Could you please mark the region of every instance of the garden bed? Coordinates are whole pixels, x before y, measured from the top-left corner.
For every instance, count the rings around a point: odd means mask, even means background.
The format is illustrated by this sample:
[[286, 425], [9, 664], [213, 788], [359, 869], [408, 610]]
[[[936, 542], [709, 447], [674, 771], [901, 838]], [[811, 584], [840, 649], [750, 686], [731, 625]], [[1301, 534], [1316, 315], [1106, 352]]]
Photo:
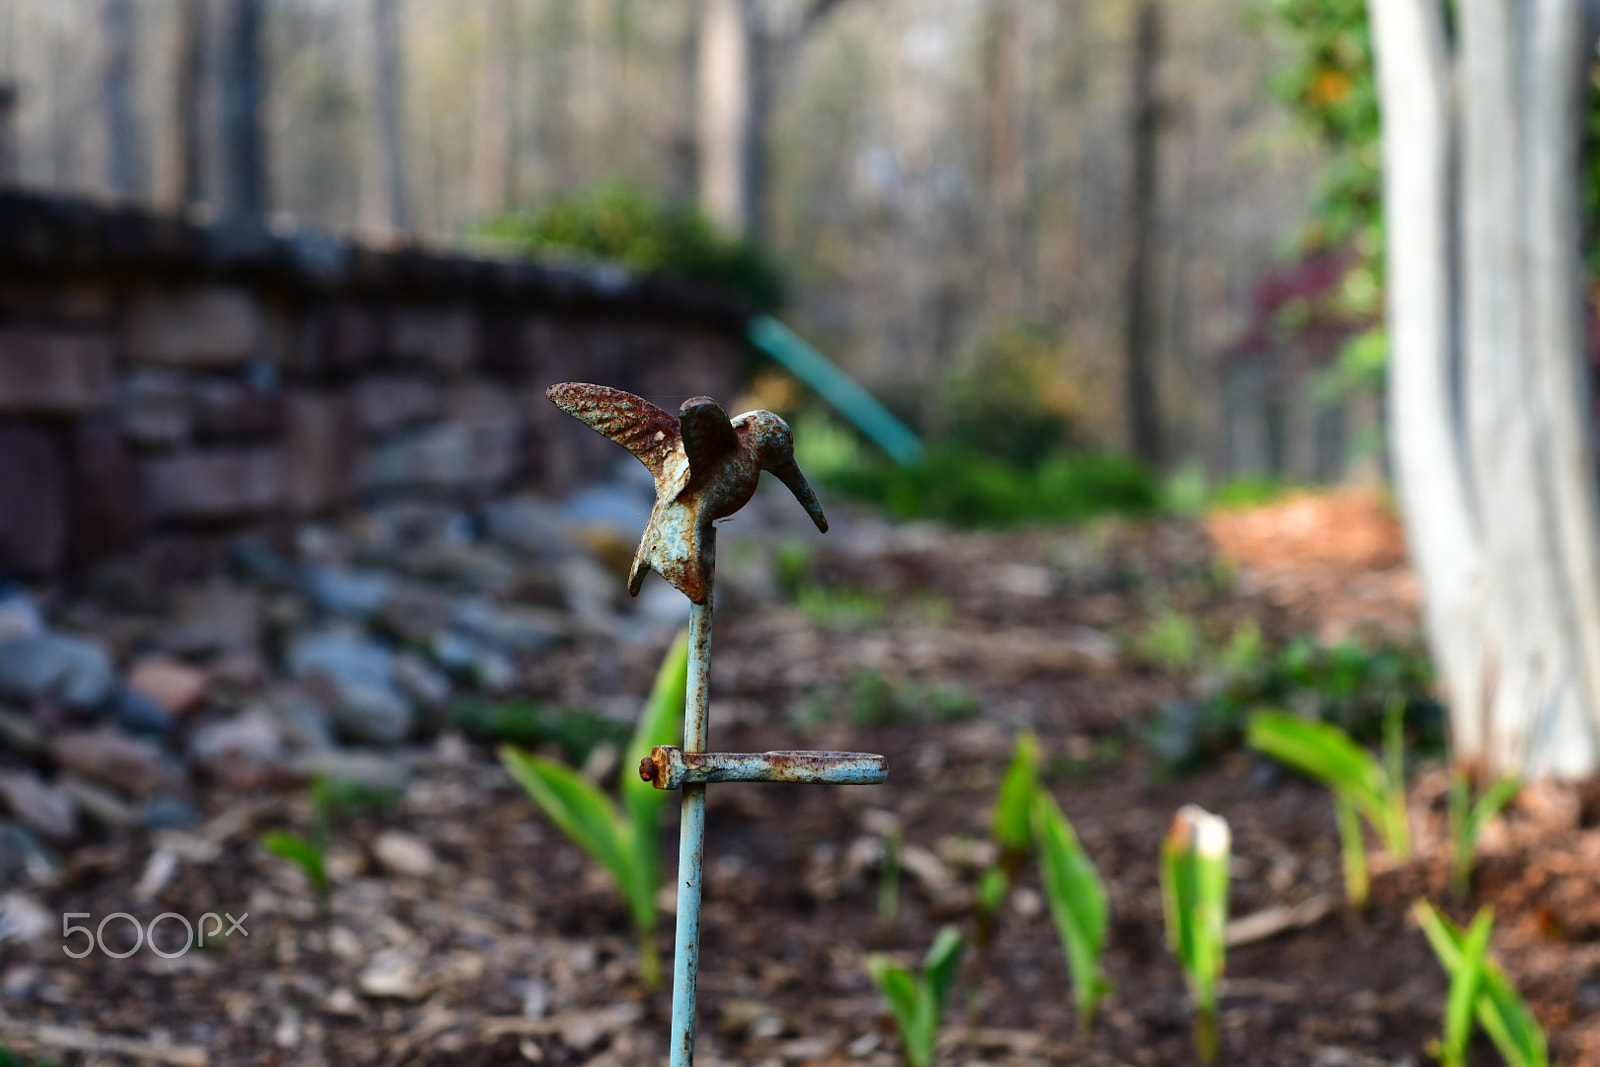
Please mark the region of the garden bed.
[[[1443, 773], [1419, 774], [1410, 799], [1421, 859], [1399, 870], [1375, 857], [1373, 905], [1364, 916], [1347, 909], [1329, 794], [1235, 750], [1207, 756], [1190, 775], [1169, 776], [1142, 740], [1156, 708], [1182, 698], [1193, 679], [1131, 652], [1159, 610], [1180, 611], [1219, 643], [1242, 620], [1256, 620], [1268, 643], [1332, 629], [1374, 641], [1404, 638], [1415, 611], [1404, 570], [1390, 559], [1320, 560], [1315, 576], [1219, 566], [1205, 532], [1192, 524], [1102, 525], [1070, 532], [954, 535], [911, 527], [851, 537], [842, 521], [823, 549], [779, 569], [783, 593], [764, 606], [759, 583], [730, 582], [714, 636], [712, 747], [862, 749], [887, 755], [891, 781], [880, 787], [729, 785], [710, 788], [697, 1063], [898, 1063], [897, 1037], [866, 972], [869, 952], [919, 959], [944, 923], [966, 927], [995, 795], [1018, 730], [1031, 727], [1041, 739], [1044, 779], [1108, 883], [1112, 918], [1104, 965], [1115, 986], [1091, 1034], [1077, 1034], [1068, 970], [1033, 868], [1020, 877], [986, 955], [968, 953], [947, 1013], [939, 1063], [1184, 1064], [1194, 1062], [1183, 981], [1164, 944], [1156, 856], [1172, 812], [1191, 801], [1229, 818], [1235, 838], [1232, 916], [1278, 915], [1286, 929], [1231, 949], [1220, 1008], [1225, 1064], [1420, 1064], [1439, 1027], [1448, 983], [1408, 911], [1420, 893], [1448, 903]], [[499, 766], [491, 747], [445, 731], [418, 753], [403, 795], [353, 804], [332, 819], [325, 907], [301, 871], [259, 844], [267, 831], [309, 832], [315, 815], [306, 790], [204, 795], [204, 822], [190, 830], [135, 833], [77, 849], [51, 884], [28, 894], [50, 933], [0, 945], [0, 1046], [48, 1062], [546, 1064], [665, 1062], [670, 993], [641, 989], [624, 904], [592, 862], [545, 820]], [[1593, 789], [1531, 789], [1485, 836], [1471, 904], [1496, 907], [1494, 950], [1547, 1026], [1559, 1063], [1600, 1063], [1600, 804]], [[166, 960], [144, 947], [124, 958], [64, 955], [61, 914], [111, 915], [247, 913], [246, 930]], [[582, 706], [586, 692], [645, 692], [668, 635], [651, 645], [576, 644], [549, 656], [532, 691], [553, 703]], [[899, 833], [900, 884], [892, 912], [879, 887], [885, 836]], [[660, 835], [667, 869], [676, 855], [675, 816]], [[119, 918], [103, 934], [114, 951], [130, 927]], [[663, 914], [662, 952], [670, 953], [671, 918]]]

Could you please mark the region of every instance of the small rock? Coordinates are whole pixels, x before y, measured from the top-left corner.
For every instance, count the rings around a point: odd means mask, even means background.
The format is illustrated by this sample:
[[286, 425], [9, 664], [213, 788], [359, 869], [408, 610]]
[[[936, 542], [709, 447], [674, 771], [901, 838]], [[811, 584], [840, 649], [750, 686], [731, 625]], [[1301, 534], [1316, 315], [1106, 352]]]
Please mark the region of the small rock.
[[564, 529], [566, 525], [553, 505], [534, 497], [523, 496], [497, 501], [489, 505], [484, 516], [487, 537], [492, 541], [535, 557], [541, 557], [564, 554]]
[[305, 587], [314, 602], [323, 610], [332, 614], [363, 618], [373, 615], [382, 607], [390, 595], [394, 582], [393, 577], [383, 571], [361, 570], [328, 565], [309, 568], [305, 577]]
[[44, 751], [45, 741], [42, 731], [30, 718], [8, 709], [0, 708], [0, 747], [6, 748], [25, 756], [34, 756]]
[[284, 775], [287, 765], [287, 754], [273, 717], [264, 710], [254, 710], [231, 720], [209, 724], [196, 732], [188, 747], [192, 764], [229, 788], [245, 790], [257, 788]]
[[379, 953], [359, 976], [358, 987], [363, 994], [370, 997], [406, 1000], [418, 1000], [429, 991], [420, 981], [417, 962], [399, 950], [389, 949]]
[[509, 651], [535, 651], [550, 646], [566, 629], [565, 621], [559, 613], [546, 609], [504, 607], [479, 598], [461, 601], [455, 615], [456, 628], [479, 637], [490, 644]]
[[101, 704], [110, 694], [115, 678], [111, 661], [103, 649], [88, 640], [60, 634], [42, 633], [13, 639], [0, 644], [0, 694], [31, 701], [51, 696], [72, 709], [89, 709]]
[[0, 643], [17, 638], [38, 636], [45, 632], [43, 619], [36, 605], [22, 591], [13, 589], [0, 597]]
[[425, 878], [438, 869], [438, 860], [430, 848], [420, 839], [404, 832], [391, 830], [380, 834], [373, 844], [373, 853], [379, 864], [392, 874], [415, 878]]
[[295, 777], [309, 779], [320, 777], [333, 781], [349, 783], [372, 791], [397, 794], [404, 790], [409, 779], [410, 771], [407, 761], [399, 757], [372, 751], [353, 751], [334, 748], [300, 753], [291, 759], [291, 770]]
[[133, 734], [161, 737], [171, 732], [174, 725], [173, 717], [168, 710], [145, 694], [129, 688], [119, 688], [114, 695], [112, 703], [114, 721], [119, 728]]
[[429, 587], [415, 583], [405, 583], [395, 587], [383, 605], [380, 614], [383, 625], [404, 640], [418, 643], [425, 642], [450, 625], [454, 607], [450, 597]]
[[404, 559], [404, 568], [416, 577], [444, 582], [461, 588], [490, 593], [504, 592], [514, 586], [518, 577], [518, 567], [501, 553], [482, 546], [441, 539], [417, 549]]
[[33, 897], [20, 893], [12, 892], [0, 898], [0, 942], [27, 943], [42, 940], [51, 934], [58, 919]]
[[34, 772], [27, 770], [0, 770], [0, 802], [5, 805], [13, 819], [39, 836], [56, 841], [69, 841], [77, 836], [79, 827], [76, 807], [69, 795], [47, 783]]
[[336, 743], [331, 720], [321, 704], [295, 686], [285, 686], [273, 692], [265, 702], [255, 706], [271, 716], [281, 739], [289, 749], [297, 751], [332, 748]]
[[0, 888], [15, 887], [30, 881], [41, 882], [49, 878], [53, 868], [52, 862], [47, 852], [33, 836], [21, 827], [9, 822], [0, 821]]
[[328, 696], [335, 724], [341, 735], [354, 743], [393, 744], [405, 739], [411, 731], [414, 718], [413, 708], [397, 687], [394, 671], [394, 655], [390, 650], [355, 633], [341, 629], [331, 629], [304, 636], [293, 647], [288, 658], [295, 677], [312, 686], [311, 693]]
[[162, 656], [152, 656], [139, 661], [128, 674], [126, 684], [129, 689], [153, 701], [172, 715], [181, 716], [188, 714], [201, 704], [207, 695], [208, 679], [205, 672], [171, 658]]
[[94, 780], [106, 783], [128, 794], [141, 798], [178, 783], [182, 776], [157, 747], [145, 741], [135, 739], [111, 729], [102, 728], [93, 730], [79, 730], [60, 734], [50, 742], [50, 753], [59, 765]]
[[260, 645], [262, 608], [260, 596], [255, 590], [218, 584], [188, 590], [179, 595], [175, 609], [175, 619], [160, 636], [161, 646], [177, 655], [209, 654], [217, 652], [256, 649]]
[[86, 817], [97, 824], [115, 830], [139, 826], [145, 819], [138, 807], [129, 803], [113, 791], [79, 776], [70, 774], [62, 774], [58, 780], [59, 787], [72, 798]]
[[403, 690], [419, 704], [430, 707], [440, 706], [448, 699], [452, 691], [450, 679], [434, 670], [420, 657], [413, 653], [401, 653], [395, 659], [395, 675]]
[[147, 803], [145, 809], [145, 826], [152, 830], [176, 830], [190, 828], [199, 822], [199, 813], [193, 804], [177, 796], [168, 794], [152, 797]]
[[239, 649], [225, 653], [210, 665], [210, 676], [217, 684], [242, 689], [250, 689], [259, 685], [267, 678], [267, 667], [260, 653], [254, 650]]

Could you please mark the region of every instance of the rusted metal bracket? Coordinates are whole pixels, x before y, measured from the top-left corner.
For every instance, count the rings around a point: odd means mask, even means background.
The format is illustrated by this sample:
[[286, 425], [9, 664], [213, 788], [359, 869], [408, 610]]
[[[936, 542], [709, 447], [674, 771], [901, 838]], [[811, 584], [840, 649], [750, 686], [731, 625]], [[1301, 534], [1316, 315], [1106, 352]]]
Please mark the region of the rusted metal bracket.
[[828, 529], [821, 507], [795, 462], [790, 428], [778, 415], [762, 410], [731, 418], [710, 397], [691, 397], [675, 416], [637, 396], [610, 387], [567, 382], [550, 387], [546, 394], [557, 406], [633, 453], [653, 475], [657, 498], [629, 574], [629, 591], [636, 596], [647, 571], [656, 570], [691, 601], [689, 654], [683, 747], [658, 746], [640, 768], [642, 777], [660, 788], [682, 788], [670, 1067], [690, 1067], [693, 1057], [707, 782], [758, 781], [876, 784], [887, 779], [882, 755], [830, 752], [708, 753], [709, 669], [716, 532], [713, 522], [737, 511], [753, 496], [762, 470], [774, 475], [789, 488], [821, 532]]
[[802, 784], [880, 784], [888, 779], [885, 756], [868, 753], [819, 751], [773, 751], [761, 753], [687, 753], [676, 746], [656, 746], [649, 757], [640, 762], [639, 772], [642, 780], [650, 782], [658, 789], [677, 789], [684, 785], [729, 782], [778, 782]]

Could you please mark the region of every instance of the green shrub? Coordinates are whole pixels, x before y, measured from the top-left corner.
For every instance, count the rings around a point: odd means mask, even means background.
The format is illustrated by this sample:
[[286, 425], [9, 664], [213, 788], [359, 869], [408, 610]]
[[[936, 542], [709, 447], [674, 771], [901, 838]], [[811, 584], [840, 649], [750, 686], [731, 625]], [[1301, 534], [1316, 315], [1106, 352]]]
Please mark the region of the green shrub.
[[629, 182], [612, 180], [525, 211], [500, 216], [480, 226], [482, 236], [534, 255], [572, 254], [613, 260], [639, 272], [658, 272], [721, 286], [741, 296], [756, 310], [769, 311], [781, 306], [783, 285], [778, 267], [758, 245], [725, 233], [698, 210], [668, 205], [646, 190]]
[[881, 505], [899, 519], [935, 519], [967, 528], [1006, 526], [1022, 523], [1079, 521], [1107, 513], [1151, 514], [1160, 506], [1160, 485], [1152, 473], [1134, 460], [1110, 455], [1053, 453], [1032, 468], [1015, 465], [955, 446], [944, 445], [930, 449], [921, 465], [902, 468], [880, 458], [864, 456], [855, 465], [818, 471], [817, 479], [834, 489]]

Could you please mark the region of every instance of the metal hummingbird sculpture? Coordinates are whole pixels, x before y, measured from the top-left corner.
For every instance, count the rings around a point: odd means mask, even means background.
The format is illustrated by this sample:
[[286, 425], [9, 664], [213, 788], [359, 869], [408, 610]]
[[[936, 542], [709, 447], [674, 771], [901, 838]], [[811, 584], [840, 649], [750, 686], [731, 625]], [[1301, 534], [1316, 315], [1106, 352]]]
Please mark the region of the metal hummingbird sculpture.
[[655, 570], [697, 604], [704, 604], [710, 594], [714, 550], [710, 538], [711, 522], [740, 510], [753, 495], [763, 469], [777, 476], [794, 494], [822, 533], [829, 528], [820, 505], [794, 460], [792, 435], [783, 418], [761, 409], [731, 419], [711, 397], [695, 397], [685, 401], [676, 417], [635, 395], [614, 388], [580, 383], [563, 383], [548, 388], [547, 395], [559, 407], [633, 453], [655, 477], [656, 502], [628, 576], [630, 593], [637, 596], [647, 570]]
[[707, 753], [711, 614], [715, 559], [715, 521], [733, 514], [751, 500], [763, 469], [782, 480], [823, 533], [829, 528], [819, 503], [794, 460], [792, 434], [782, 418], [762, 409], [731, 418], [709, 397], [691, 397], [675, 416], [639, 397], [611, 387], [566, 382], [549, 388], [546, 395], [560, 408], [633, 453], [653, 475], [657, 498], [629, 572], [629, 590], [637, 596], [647, 571], [655, 570], [691, 600], [690, 645], [683, 748], [659, 745], [640, 767], [640, 776], [657, 787], [683, 789], [675, 939], [671, 1066], [690, 1067], [693, 1055], [705, 817], [705, 786], [711, 782], [752, 781], [877, 785], [888, 777], [884, 758], [877, 754], [833, 752]]

